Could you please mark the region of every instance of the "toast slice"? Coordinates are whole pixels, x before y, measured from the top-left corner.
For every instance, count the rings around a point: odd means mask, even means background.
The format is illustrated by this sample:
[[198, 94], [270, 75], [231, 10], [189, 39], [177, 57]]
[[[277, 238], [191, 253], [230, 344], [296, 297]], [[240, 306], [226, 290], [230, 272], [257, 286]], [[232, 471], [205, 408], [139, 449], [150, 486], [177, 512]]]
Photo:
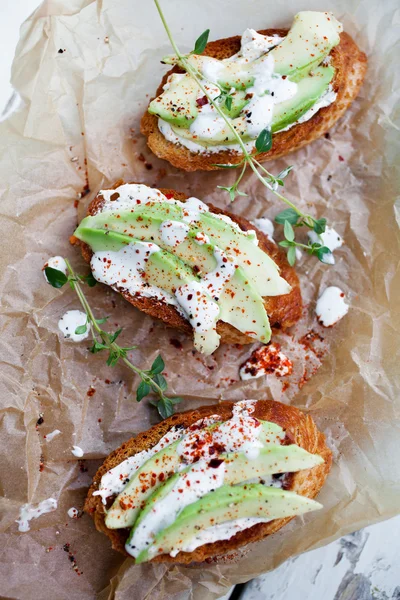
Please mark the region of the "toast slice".
[[[97, 529], [108, 536], [114, 549], [126, 555], [125, 544], [129, 534], [129, 529], [107, 529], [105, 522], [105, 508], [100, 497], [92, 494], [98, 489], [102, 476], [123, 461], [137, 453], [155, 446], [163, 436], [174, 427], [187, 428], [199, 420], [217, 413], [223, 422], [232, 417], [234, 402], [223, 402], [217, 405], [205, 406], [198, 409], [176, 414], [126, 442], [108, 456], [97, 472], [88, 493], [84, 508], [85, 512], [92, 516]], [[270, 400], [261, 400], [254, 403], [254, 411], [251, 416], [265, 421], [269, 421], [282, 427], [290, 441], [313, 454], [317, 454], [323, 458], [324, 462], [310, 469], [295, 472], [286, 476], [285, 488], [298, 494], [312, 499], [317, 495], [324, 483], [332, 465], [332, 454], [326, 444], [324, 435], [319, 432], [312, 418], [294, 407]], [[190, 552], [179, 552], [174, 558], [167, 554], [162, 554], [153, 558], [153, 562], [163, 562], [185, 564], [196, 562], [209, 562], [251, 543], [260, 540], [277, 531], [294, 517], [288, 517], [257, 524], [238, 533], [228, 540], [223, 540], [203, 545]]]
[[[272, 329], [286, 329], [292, 326], [300, 319], [302, 312], [302, 301], [299, 281], [295, 270], [288, 264], [285, 253], [273, 242], [246, 219], [209, 205], [211, 212], [228, 215], [243, 231], [255, 230], [259, 241], [259, 247], [275, 261], [279, 268], [281, 276], [292, 286], [291, 291], [285, 295], [263, 298]], [[134, 296], [125, 291], [121, 291], [122, 296], [135, 307], [156, 319], [160, 319], [169, 326], [191, 335], [193, 331], [191, 325], [177, 310], [174, 306], [157, 299], [138, 296]], [[230, 324], [220, 321], [217, 324], [217, 331], [221, 338], [221, 343], [246, 344], [253, 343], [254, 339], [242, 333]], [[90, 264], [92, 252], [89, 246], [72, 236], [71, 243], [80, 246], [84, 260]], [[88, 215], [94, 215], [101, 209], [104, 199], [102, 195], [98, 194], [89, 205]], [[177, 200], [185, 201], [187, 196], [174, 190], [160, 188], [161, 193], [169, 197], [173, 197]], [[125, 182], [119, 180], [111, 189], [115, 189]]]
[[[319, 110], [311, 119], [293, 126], [289, 130], [277, 132], [273, 136], [273, 145], [271, 150], [257, 155], [257, 161], [264, 162], [281, 157], [300, 148], [325, 134], [345, 112], [357, 96], [365, 75], [367, 66], [367, 57], [358, 47], [349, 34], [342, 32], [340, 36], [340, 43], [330, 52], [331, 64], [335, 69], [335, 75], [332, 84], [332, 88], [337, 94], [336, 100], [328, 106]], [[215, 164], [236, 164], [241, 162], [242, 154], [233, 151], [225, 151], [211, 154], [203, 153], [194, 153], [184, 146], [168, 141], [158, 129], [158, 117], [146, 112], [141, 119], [141, 133], [146, 136], [148, 146], [156, 156], [170, 162], [173, 166], [186, 171], [193, 171], [202, 170], [207, 171], [220, 169]], [[240, 51], [240, 35], [208, 43], [203, 54], [219, 59], [225, 59]], [[263, 35], [271, 36], [276, 35], [283, 37], [288, 33], [288, 29], [268, 29], [257, 32]], [[156, 97], [161, 94], [168, 77], [173, 73], [183, 73], [181, 69], [174, 67], [164, 77], [156, 93]]]

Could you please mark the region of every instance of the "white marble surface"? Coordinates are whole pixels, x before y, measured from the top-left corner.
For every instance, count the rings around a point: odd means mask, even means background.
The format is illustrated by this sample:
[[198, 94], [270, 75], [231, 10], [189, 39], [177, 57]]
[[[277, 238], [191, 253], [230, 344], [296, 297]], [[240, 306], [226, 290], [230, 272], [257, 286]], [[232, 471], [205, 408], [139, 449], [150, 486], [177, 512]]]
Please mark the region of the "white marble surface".
[[[400, 600], [400, 516], [347, 536], [329, 545], [302, 555], [286, 562], [274, 571], [262, 576], [243, 586], [239, 586], [225, 597], [237, 600]], [[37, 6], [39, 0], [19, 0], [15, 3], [7, 2], [6, 9], [3, 5], [0, 23], [1, 56], [0, 67], [0, 115], [13, 93], [9, 81], [11, 64], [19, 34], [19, 27], [22, 22]]]
[[346, 536], [324, 547], [289, 560], [275, 570], [252, 581], [241, 589], [236, 588], [232, 596], [237, 600], [400, 600], [400, 516]]

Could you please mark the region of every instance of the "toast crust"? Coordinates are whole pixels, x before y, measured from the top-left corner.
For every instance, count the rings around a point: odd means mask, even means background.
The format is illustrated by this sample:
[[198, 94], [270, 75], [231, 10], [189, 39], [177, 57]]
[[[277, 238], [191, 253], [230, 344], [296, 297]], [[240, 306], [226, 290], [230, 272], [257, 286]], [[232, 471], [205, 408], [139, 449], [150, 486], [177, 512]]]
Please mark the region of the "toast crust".
[[[251, 224], [248, 220], [208, 204], [213, 213], [227, 215], [245, 231], [251, 229], [256, 231], [259, 242], [259, 247], [269, 255], [276, 263], [280, 269], [282, 277], [292, 286], [292, 290], [286, 295], [264, 298], [264, 304], [273, 329], [286, 329], [292, 326], [300, 319], [302, 312], [302, 301], [299, 281], [295, 270], [288, 264], [285, 253], [264, 234]], [[157, 299], [134, 296], [125, 291], [120, 291], [121, 295], [131, 304], [143, 312], [156, 319], [162, 320], [169, 326], [182, 331], [193, 336], [193, 331], [189, 322], [177, 311], [175, 307]], [[242, 333], [228, 323], [220, 321], [217, 324], [217, 331], [221, 338], [221, 343], [231, 343], [246, 344], [253, 343], [254, 339]], [[72, 244], [81, 246], [82, 256], [86, 262], [90, 263], [92, 252], [89, 246], [72, 237]], [[89, 205], [88, 214], [93, 215], [100, 211], [104, 199], [99, 193]], [[178, 200], [184, 201], [188, 198], [185, 194], [169, 189], [159, 188], [164, 195], [171, 196]], [[122, 185], [123, 181], [119, 181], [111, 188], [114, 189]]]
[[[188, 427], [200, 419], [215, 414], [220, 415], [223, 421], [229, 419], [232, 415], [233, 402], [223, 402], [218, 405], [207, 406], [174, 415], [124, 443], [107, 457], [96, 473], [86, 499], [84, 511], [92, 516], [97, 529], [108, 536], [114, 549], [129, 557], [125, 550], [125, 543], [129, 534], [129, 529], [111, 530], [106, 527], [104, 507], [99, 496], [93, 496], [93, 492], [97, 490], [103, 475], [129, 457], [153, 446], [173, 427]], [[332, 454], [325, 442], [325, 437], [317, 428], [312, 418], [294, 407], [285, 405], [275, 401], [264, 400], [255, 402], [255, 410], [252, 416], [264, 420], [273, 422], [281, 426], [295, 443], [309, 452], [320, 455], [326, 462], [311, 469], [297, 472], [290, 475], [287, 488], [301, 495], [313, 498], [318, 494], [323, 485], [332, 465]], [[159, 555], [151, 561], [184, 564], [212, 561], [217, 557], [225, 555], [250, 543], [258, 541], [277, 531], [295, 517], [290, 517], [259, 524], [238, 533], [230, 539], [206, 544], [189, 553], [181, 551], [175, 558], [168, 555]]]
[[[340, 42], [330, 53], [331, 63], [335, 68], [335, 75], [332, 84], [333, 89], [337, 94], [336, 100], [329, 106], [321, 109], [308, 121], [294, 126], [287, 131], [278, 132], [273, 135], [273, 145], [271, 150], [257, 155], [257, 160], [263, 162], [278, 158], [296, 150], [320, 137], [327, 132], [344, 113], [357, 96], [365, 75], [367, 66], [367, 57], [358, 47], [349, 34], [342, 32], [340, 36]], [[158, 117], [150, 114], [146, 111], [141, 120], [141, 133], [147, 137], [147, 143], [149, 147], [156, 156], [169, 162], [174, 166], [185, 171], [209, 170], [219, 170], [214, 164], [239, 164], [242, 159], [242, 154], [230, 151], [225, 151], [211, 154], [203, 153], [194, 153], [185, 147], [166, 140], [158, 128]], [[203, 54], [219, 59], [226, 59], [240, 50], [240, 35], [208, 43]], [[288, 29], [268, 29], [257, 32], [269, 36], [273, 35], [286, 36]], [[164, 84], [171, 73], [185, 72], [175, 66], [164, 77], [156, 93], [156, 97], [162, 93]]]

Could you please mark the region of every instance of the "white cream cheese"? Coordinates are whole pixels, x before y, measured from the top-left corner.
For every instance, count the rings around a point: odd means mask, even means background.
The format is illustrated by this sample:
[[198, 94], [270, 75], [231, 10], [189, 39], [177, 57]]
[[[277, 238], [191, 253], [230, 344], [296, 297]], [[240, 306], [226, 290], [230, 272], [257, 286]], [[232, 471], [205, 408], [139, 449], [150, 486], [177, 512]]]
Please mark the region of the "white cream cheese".
[[163, 222], [160, 226], [160, 230], [162, 239], [164, 243], [168, 246], [176, 247], [185, 240], [189, 231], [190, 227], [188, 224], [177, 221], [168, 220]]
[[349, 305], [345, 301], [345, 294], [341, 289], [335, 286], [332, 286], [325, 289], [318, 299], [315, 311], [318, 321], [325, 327], [330, 327], [334, 325], [342, 318], [346, 315], [349, 309]]
[[167, 199], [160, 191], [143, 184], [124, 184], [115, 189], [100, 190], [99, 195], [105, 199], [98, 207], [97, 212], [112, 212], [118, 210], [131, 209], [132, 205], [145, 203], [148, 202], [169, 202], [174, 203], [177, 201]]
[[266, 217], [260, 217], [262, 218], [257, 218], [253, 219], [252, 224], [269, 238], [270, 240], [271, 241], [275, 243], [273, 238], [274, 232], [274, 225], [272, 221]]
[[65, 339], [68, 339], [74, 342], [79, 342], [85, 340], [89, 335], [89, 328], [88, 326], [86, 332], [80, 334], [76, 334], [75, 332], [77, 328], [86, 324], [87, 320], [87, 315], [83, 312], [79, 310], [68, 310], [58, 322], [58, 327], [63, 334]]
[[75, 457], [79, 458], [83, 457], [84, 453], [84, 451], [78, 446], [73, 446], [71, 452]]
[[53, 430], [55, 431], [49, 433], [45, 435], [46, 442], [50, 442], [56, 437], [61, 434], [61, 431], [57, 429]]
[[277, 35], [267, 36], [260, 34], [253, 29], [247, 28], [244, 32], [241, 39], [241, 50], [238, 54], [249, 62], [257, 59], [274, 47], [280, 44], [285, 38]]
[[132, 476], [148, 459], [161, 450], [181, 438], [185, 432], [183, 429], [172, 428], [156, 445], [149, 449], [135, 454], [122, 462], [112, 469], [103, 475], [98, 490], [92, 494], [101, 496], [103, 504], [106, 504], [107, 498], [121, 492], [127, 484]]
[[48, 259], [43, 268], [43, 274], [45, 279], [48, 284], [49, 282], [44, 269], [47, 267], [53, 268], [54, 269], [60, 271], [66, 275], [67, 275], [68, 271], [67, 265], [63, 257], [59, 256], [55, 256]]
[[[308, 236], [311, 243], [319, 243], [328, 248], [332, 253], [343, 245], [343, 240], [339, 234], [331, 227], [327, 226], [325, 232], [319, 236], [316, 232], [312, 231], [308, 232]], [[323, 258], [322, 262], [329, 264], [335, 264], [335, 259], [333, 254], [325, 254]]]
[[155, 285], [150, 285], [143, 277], [149, 256], [155, 252], [160, 251], [160, 247], [154, 243], [138, 241], [130, 244], [117, 251], [99, 251], [94, 253], [91, 259], [91, 268], [94, 278], [99, 281], [108, 285], [117, 291], [125, 290], [134, 296], [138, 293], [143, 297], [150, 297], [159, 299], [177, 307], [178, 303], [172, 294]]
[[67, 511], [68, 517], [73, 518], [78, 518], [79, 512], [78, 508], [72, 507]]
[[192, 552], [200, 546], [222, 540], [228, 540], [238, 533], [255, 525], [261, 523], [265, 523], [271, 520], [257, 517], [248, 517], [228, 521], [218, 524], [200, 531], [184, 545], [178, 550], [169, 554], [174, 557], [179, 551], [188, 552]]
[[33, 519], [37, 518], [44, 514], [51, 512], [57, 509], [57, 500], [53, 498], [48, 499], [44, 500], [35, 506], [30, 504], [26, 504], [21, 507], [19, 517], [16, 521], [18, 524], [18, 530], [21, 532], [26, 532], [30, 530], [30, 526], [29, 522]]

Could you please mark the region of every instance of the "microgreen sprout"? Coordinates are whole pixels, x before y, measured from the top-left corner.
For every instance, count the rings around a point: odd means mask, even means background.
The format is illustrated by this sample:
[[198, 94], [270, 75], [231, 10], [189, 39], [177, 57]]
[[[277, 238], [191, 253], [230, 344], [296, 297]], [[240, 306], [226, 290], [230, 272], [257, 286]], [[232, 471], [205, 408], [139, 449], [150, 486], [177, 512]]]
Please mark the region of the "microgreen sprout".
[[[289, 166], [275, 176], [271, 173], [256, 159], [256, 155], [268, 152], [272, 147], [272, 132], [270, 127], [263, 128], [255, 142], [255, 152], [248, 151], [245, 144], [229, 118], [221, 108], [221, 103], [215, 101], [222, 97], [226, 108], [229, 112], [232, 106], [232, 97], [228, 91], [221, 89], [221, 95], [216, 98], [212, 97], [204, 85], [202, 76], [188, 60], [188, 56], [181, 53], [173, 37], [161, 8], [158, 0], [154, 0], [156, 6], [162, 22], [176, 56], [170, 56], [162, 61], [166, 63], [178, 65], [194, 79], [202, 92], [230, 130], [240, 148], [243, 158], [236, 164], [218, 164], [212, 165], [218, 168], [231, 169], [241, 168], [240, 174], [232, 186], [218, 186], [218, 188], [228, 193], [232, 202], [236, 197], [248, 195], [238, 188], [248, 167], [252, 170], [262, 184], [290, 208], [277, 215], [276, 222], [285, 225], [286, 219], [282, 219], [282, 215], [290, 211], [291, 219], [288, 219], [288, 224], [296, 227], [305, 226], [312, 229], [319, 235], [325, 232], [326, 220], [322, 219], [317, 220], [310, 215], [304, 213], [291, 201], [279, 192], [279, 188], [284, 186], [284, 180], [293, 167]], [[285, 238], [279, 245], [288, 248], [287, 256], [289, 262], [292, 266], [296, 260], [295, 246], [301, 247], [308, 253], [315, 256], [322, 262], [332, 263], [327, 256], [330, 250], [321, 244], [316, 243], [305, 245], [297, 242], [288, 227], [287, 232], [292, 239]], [[205, 49], [210, 31], [208, 29], [200, 35], [195, 44], [195, 49], [189, 54], [201, 54]], [[297, 219], [294, 223], [294, 214]]]
[[94, 354], [104, 351], [108, 351], [107, 365], [113, 367], [121, 360], [128, 368], [140, 377], [141, 381], [136, 391], [136, 400], [139, 402], [150, 393], [158, 396], [158, 400], [149, 400], [154, 405], [163, 419], [172, 415], [174, 411], [174, 405], [182, 401], [181, 397], [171, 397], [166, 395], [167, 387], [166, 378], [162, 375], [165, 365], [161, 355], [157, 356], [150, 369], [144, 370], [137, 367], [128, 359], [128, 352], [137, 346], [123, 347], [116, 342], [122, 332], [121, 328], [111, 333], [99, 326], [106, 323], [109, 317], [96, 318], [82, 289], [82, 284], [92, 287], [97, 283], [92, 274], [83, 276], [76, 273], [67, 259], [64, 259], [68, 270], [67, 274], [51, 267], [45, 267], [46, 278], [50, 285], [58, 289], [69, 283], [71, 289], [75, 291], [86, 315], [86, 323], [76, 328], [75, 334], [83, 334], [89, 331], [92, 337], [93, 343], [89, 350]]

